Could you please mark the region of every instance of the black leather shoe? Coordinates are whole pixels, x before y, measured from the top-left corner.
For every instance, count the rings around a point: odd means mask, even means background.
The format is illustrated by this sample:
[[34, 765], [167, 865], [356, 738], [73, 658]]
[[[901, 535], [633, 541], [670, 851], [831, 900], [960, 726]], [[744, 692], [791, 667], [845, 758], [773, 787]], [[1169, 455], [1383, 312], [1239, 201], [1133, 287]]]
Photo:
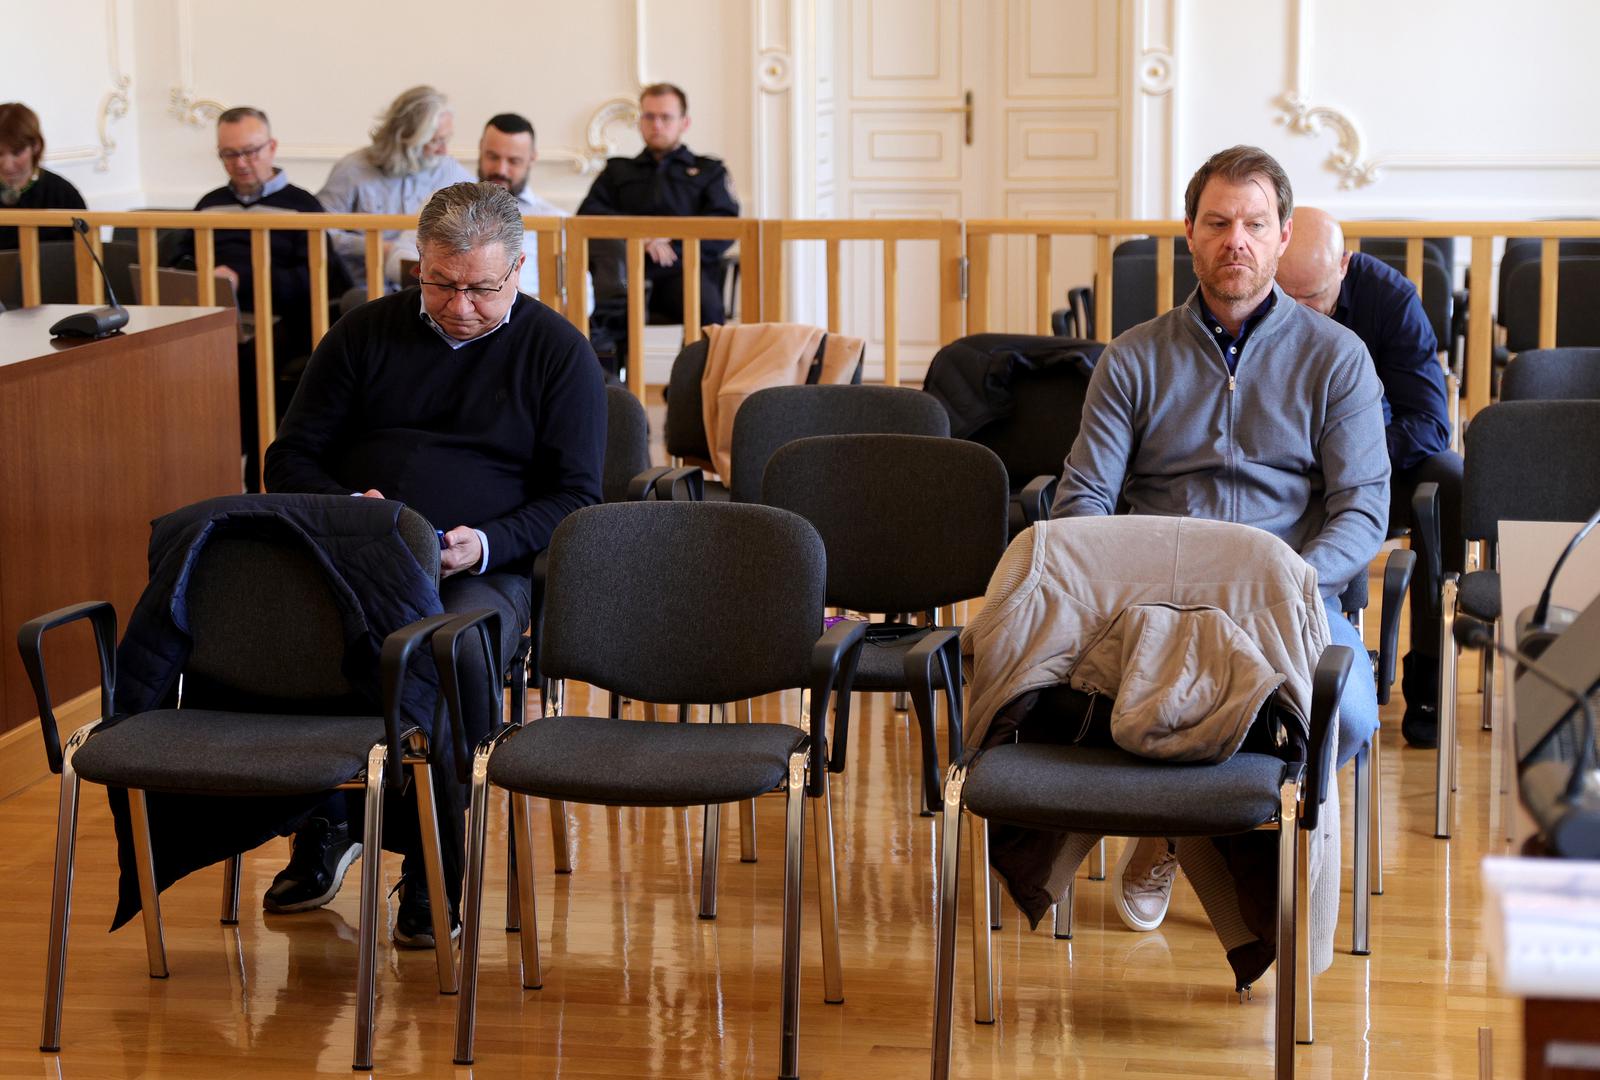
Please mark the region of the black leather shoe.
[[1438, 716], [1435, 707], [1424, 705], [1412, 706], [1408, 704], [1402, 719], [1402, 734], [1408, 745], [1420, 749], [1436, 749], [1438, 745]]
[[1438, 658], [1411, 651], [1402, 658], [1401, 692], [1407, 705], [1402, 720], [1402, 734], [1409, 746], [1421, 749], [1435, 749], [1438, 743], [1438, 717], [1437, 708], [1439, 696]]
[[300, 912], [322, 907], [336, 897], [349, 866], [361, 855], [362, 845], [350, 839], [348, 825], [345, 821], [334, 824], [321, 817], [309, 818], [294, 837], [290, 860], [264, 895], [263, 906], [266, 911], [281, 914]]
[[[400, 896], [399, 907], [393, 932], [393, 941], [398, 947], [416, 949], [433, 949], [436, 942], [432, 920], [431, 903], [424, 878], [405, 874], [397, 886]], [[459, 920], [451, 915], [451, 936], [454, 940], [460, 933]]]

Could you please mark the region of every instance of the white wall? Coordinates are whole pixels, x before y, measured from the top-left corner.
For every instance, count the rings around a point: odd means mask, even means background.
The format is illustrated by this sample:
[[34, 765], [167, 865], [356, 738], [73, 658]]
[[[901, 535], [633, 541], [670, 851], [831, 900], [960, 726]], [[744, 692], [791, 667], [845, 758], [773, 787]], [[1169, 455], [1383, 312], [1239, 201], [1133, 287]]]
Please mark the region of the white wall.
[[[635, 98], [642, 79], [676, 81], [689, 93], [693, 123], [687, 142], [694, 149], [727, 159], [743, 194], [750, 188], [755, 53], [749, 4], [741, 0], [522, 0], [481, 0], [464, 13], [432, 0], [278, 0], [263, 12], [202, 0], [59, 0], [51, 5], [7, 5], [7, 62], [0, 66], [0, 100], [25, 100], [42, 115], [50, 166], [75, 181], [94, 207], [185, 206], [224, 180], [211, 137], [215, 106], [254, 105], [270, 113], [280, 146], [279, 161], [294, 182], [315, 192], [335, 159], [364, 144], [375, 118], [399, 90], [429, 81], [450, 95], [458, 118], [452, 151], [471, 166], [482, 122], [497, 111], [522, 111], [537, 127], [541, 157], [532, 187], [559, 205], [574, 208], [591, 182], [576, 166], [590, 150], [585, 129], [607, 100]], [[130, 77], [130, 115], [108, 125], [116, 146], [102, 162], [96, 124], [111, 78], [109, 58], [113, 24], [117, 24], [121, 70]], [[638, 136], [624, 122], [609, 129], [624, 154], [638, 152]], [[59, 43], [70, 29], [75, 43], [69, 60]]]

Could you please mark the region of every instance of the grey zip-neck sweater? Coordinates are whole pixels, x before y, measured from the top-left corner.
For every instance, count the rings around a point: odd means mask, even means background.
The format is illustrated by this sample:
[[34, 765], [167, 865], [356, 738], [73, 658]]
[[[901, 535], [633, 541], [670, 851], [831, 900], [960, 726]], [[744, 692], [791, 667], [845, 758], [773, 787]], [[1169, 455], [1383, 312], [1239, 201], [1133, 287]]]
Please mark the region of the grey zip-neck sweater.
[[1133, 513], [1223, 520], [1260, 527], [1284, 540], [1317, 571], [1321, 596], [1336, 596], [1376, 555], [1386, 534], [1390, 466], [1386, 449], [1381, 386], [1365, 346], [1354, 333], [1294, 302], [1275, 285], [1277, 304], [1250, 336], [1233, 375], [1201, 314], [1197, 292], [1184, 304], [1117, 337], [1099, 358], [1089, 385], [1079, 434], [1068, 456], [1052, 509], [1052, 517], [1111, 515], [1123, 501]]

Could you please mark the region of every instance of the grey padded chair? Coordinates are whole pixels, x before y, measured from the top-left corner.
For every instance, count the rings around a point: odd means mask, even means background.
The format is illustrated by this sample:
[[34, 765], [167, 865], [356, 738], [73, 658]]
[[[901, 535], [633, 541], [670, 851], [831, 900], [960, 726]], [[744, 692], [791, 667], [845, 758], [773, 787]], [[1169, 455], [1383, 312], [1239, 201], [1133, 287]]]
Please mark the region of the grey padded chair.
[[[151, 978], [168, 976], [146, 804], [146, 791], [235, 797], [312, 795], [335, 789], [364, 790], [366, 810], [362, 864], [354, 1060], [356, 1070], [372, 1068], [377, 940], [381, 915], [381, 842], [385, 791], [399, 793], [408, 773], [415, 787], [429, 895], [445, 897], [428, 743], [424, 732], [401, 719], [400, 707], [408, 660], [454, 616], [431, 616], [388, 636], [382, 650], [383, 713], [374, 714], [342, 672], [344, 645], [340, 614], [322, 572], [302, 548], [278, 536], [256, 531], [223, 531], [210, 540], [200, 555], [187, 593], [194, 646], [183, 673], [187, 699], [204, 698], [204, 705], [154, 710], [111, 720], [115, 680], [116, 613], [106, 601], [78, 604], [29, 621], [19, 632], [19, 647], [38, 701], [50, 769], [62, 777], [41, 1050], [59, 1051], [80, 781], [127, 789]], [[102, 717], [75, 730], [62, 748], [40, 651], [47, 631], [84, 618], [94, 629], [101, 671]], [[437, 577], [439, 544], [430, 524], [409, 509], [401, 515], [402, 537], [424, 570]], [[446, 903], [433, 904], [436, 963], [441, 994], [456, 991], [456, 974]], [[241, 859], [236, 854], [225, 868], [222, 922], [237, 922]], [[246, 712], [218, 706], [230, 698], [249, 702]]]
[[[843, 1001], [828, 785], [826, 711], [831, 692], [847, 695], [865, 631], [859, 624], [840, 623], [822, 633], [826, 556], [817, 532], [795, 514], [763, 506], [655, 502], [605, 505], [578, 510], [561, 523], [551, 540], [543, 586], [540, 669], [553, 686], [542, 718], [504, 731], [480, 744], [474, 758], [464, 915], [462, 976], [454, 1055], [458, 1065], [473, 1062], [488, 794], [491, 785], [512, 791], [518, 820], [521, 922], [521, 984], [528, 989], [541, 984], [530, 834], [531, 796], [604, 805], [706, 806], [706, 837], [717, 834], [721, 805], [780, 790], [787, 794], [780, 1076], [798, 1074], [802, 797], [811, 796], [817, 835], [825, 1001]], [[809, 712], [796, 727], [785, 724], [672, 724], [565, 715], [561, 703], [568, 678], [644, 700], [680, 704], [735, 701], [799, 687], [809, 691]], [[701, 893], [715, 886], [716, 845], [707, 843]], [[459, 708], [459, 676], [444, 678], [452, 710]], [[709, 580], [703, 566], [720, 568]]]
[[[1600, 473], [1593, 465], [1600, 457], [1600, 400], [1499, 402], [1479, 411], [1466, 430], [1461, 513], [1464, 539], [1485, 542], [1484, 570], [1442, 577], [1436, 484], [1420, 485], [1413, 502], [1418, 529], [1413, 543], [1429, 582], [1441, 581], [1439, 752], [1436, 775], [1436, 838], [1451, 836], [1451, 794], [1457, 786], [1457, 699], [1458, 653], [1453, 632], [1458, 610], [1491, 624], [1502, 616], [1497, 550], [1498, 523], [1503, 520], [1584, 521], [1600, 506]], [[1488, 728], [1494, 691], [1492, 657], [1485, 655], [1483, 667], [1484, 726]]]
[[[1316, 826], [1332, 771], [1338, 699], [1355, 657], [1347, 647], [1329, 646], [1314, 672], [1309, 765], [1243, 751], [1216, 765], [1173, 764], [1136, 757], [1117, 748], [1064, 746], [1045, 743], [1010, 743], [966, 754], [951, 766], [945, 789], [938, 903], [932, 1058], [932, 1080], [950, 1076], [960, 837], [963, 814], [970, 814], [976, 1022], [994, 1023], [995, 997], [990, 944], [988, 822], [1057, 831], [1134, 836], [1221, 836], [1274, 828], [1278, 833], [1277, 941], [1294, 943], [1277, 951], [1274, 1055], [1276, 1080], [1293, 1080], [1295, 1042], [1312, 1042], [1308, 865], [1309, 839]], [[1071, 911], [1071, 887], [1060, 905]]]
[[[908, 435], [838, 435], [799, 439], [779, 448], [766, 467], [761, 502], [799, 514], [816, 528], [827, 550], [827, 605], [866, 612], [928, 612], [982, 595], [1006, 546], [1009, 494], [1005, 467], [991, 450], [969, 441]], [[946, 690], [952, 760], [961, 743], [959, 643], [950, 639], [930, 656], [915, 650], [930, 633], [905, 623], [870, 626], [854, 682], [856, 691], [911, 692], [913, 700], [931, 702], [934, 687]], [[915, 712], [921, 735], [924, 814], [930, 815], [939, 808], [939, 761], [934, 710], [918, 706]], [[838, 773], [845, 768], [850, 701], [842, 695], [837, 703], [830, 770]], [[944, 411], [930, 396], [918, 394], [942, 416]]]
[[[1600, 255], [1573, 255], [1562, 253], [1558, 261], [1556, 346], [1600, 346], [1600, 314], [1592, 300], [1600, 291]], [[1506, 331], [1505, 348], [1512, 354], [1539, 347], [1539, 317], [1542, 269], [1539, 260], [1518, 264], [1508, 275], [1505, 304], [1501, 314]]]
[[1502, 375], [1500, 390], [1500, 401], [1600, 399], [1600, 347], [1575, 347], [1530, 349], [1519, 353], [1510, 360]]

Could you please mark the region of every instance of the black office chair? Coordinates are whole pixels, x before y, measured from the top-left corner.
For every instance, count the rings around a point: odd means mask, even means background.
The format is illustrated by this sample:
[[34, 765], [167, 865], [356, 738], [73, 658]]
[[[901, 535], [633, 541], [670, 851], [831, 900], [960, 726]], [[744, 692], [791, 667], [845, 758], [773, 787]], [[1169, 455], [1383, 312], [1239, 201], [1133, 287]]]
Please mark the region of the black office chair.
[[[1092, 367], [1106, 346], [1098, 342], [1030, 335], [982, 334], [966, 336], [938, 350], [930, 363], [923, 387], [950, 412], [953, 435], [980, 443], [995, 452], [1003, 463], [1013, 489], [1008, 530], [1012, 537], [1033, 522], [1047, 516], [1066, 455], [1076, 437]], [[949, 380], [942, 369], [949, 367], [962, 369], [960, 379]], [[980, 410], [971, 398], [986, 395], [989, 408]], [[1008, 389], [1003, 397], [989, 396], [997, 382]], [[964, 401], [951, 396], [959, 391]]]
[[[1480, 411], [1466, 430], [1462, 509], [1463, 539], [1485, 544], [1484, 570], [1442, 576], [1437, 485], [1421, 484], [1412, 500], [1418, 525], [1412, 540], [1428, 585], [1440, 582], [1438, 594], [1441, 614], [1439, 748], [1436, 776], [1436, 837], [1451, 836], [1450, 798], [1457, 785], [1457, 689], [1458, 657], [1453, 625], [1459, 611], [1492, 624], [1502, 616], [1497, 551], [1498, 525], [1501, 520], [1583, 521], [1600, 506], [1600, 472], [1593, 465], [1600, 457], [1600, 400], [1499, 402]], [[1487, 728], [1494, 692], [1492, 654], [1486, 650], [1483, 665], [1483, 706]]]
[[[1117, 748], [1020, 741], [966, 751], [950, 768], [945, 789], [937, 922], [932, 1075], [937, 1080], [950, 1076], [960, 837], [963, 813], [971, 813], [975, 1004], [978, 1022], [994, 1022], [994, 984], [990, 946], [988, 828], [989, 823], [1079, 834], [1172, 837], [1215, 837], [1272, 829], [1278, 831], [1277, 950], [1275, 1074], [1279, 1080], [1293, 1078], [1295, 1041], [1311, 1042], [1309, 848], [1332, 776], [1338, 702], [1355, 657], [1343, 646], [1328, 646], [1314, 671], [1307, 757], [1299, 763], [1264, 753], [1241, 751], [1219, 764], [1178, 764], [1141, 758]], [[1071, 886], [1059, 906], [1072, 907]]]
[[[78, 304], [76, 264], [78, 241], [48, 241], [39, 244], [39, 266], [42, 304]], [[112, 241], [102, 244], [101, 257], [106, 269], [106, 282], [122, 304], [133, 303], [134, 295], [129, 264], [138, 261], [137, 244]], [[20, 308], [22, 304], [20, 252], [0, 252], [0, 302], [8, 308]]]
[[1529, 349], [1518, 353], [1508, 364], [1502, 376], [1500, 391], [1500, 401], [1600, 399], [1600, 347], [1571, 347]]
[[[382, 704], [363, 699], [345, 672], [345, 618], [323, 571], [306, 549], [275, 525], [220, 525], [198, 557], [185, 599], [193, 650], [184, 666], [181, 707], [114, 716], [116, 613], [105, 601], [74, 605], [30, 621], [19, 631], [19, 647], [38, 702], [49, 766], [62, 780], [41, 1050], [59, 1051], [80, 780], [96, 782], [127, 794], [151, 978], [168, 976], [146, 793], [266, 798], [311, 797], [335, 789], [364, 790], [366, 806], [356, 978], [355, 1069], [372, 1068], [384, 801], [409, 779], [414, 787], [428, 884], [433, 898], [445, 897], [431, 768], [446, 732], [435, 730], [435, 741], [401, 715], [408, 661], [452, 617], [430, 616], [389, 635], [382, 646]], [[102, 714], [61, 743], [41, 651], [47, 631], [84, 618], [92, 624], [100, 662]], [[399, 529], [407, 547], [427, 574], [438, 576], [436, 532], [421, 516], [402, 510]], [[441, 993], [455, 992], [456, 976], [446, 903], [433, 903], [437, 971]], [[225, 870], [223, 922], [237, 922], [240, 861], [235, 854]]]
[[[874, 434], [811, 437], [790, 442], [771, 456], [761, 488], [761, 502], [800, 514], [819, 531], [827, 552], [827, 605], [856, 611], [927, 614], [930, 626], [938, 609], [981, 596], [1005, 548], [1008, 489], [1005, 467], [990, 450], [970, 442], [912, 435]], [[946, 690], [952, 760], [960, 745], [960, 666], [957, 642], [951, 640], [938, 653], [907, 669], [907, 657], [928, 634], [912, 625], [893, 622], [871, 626], [853, 687], [862, 692], [910, 693], [914, 702], [931, 701], [934, 688]], [[939, 770], [934, 711], [918, 707], [925, 815], [939, 808]], [[845, 768], [850, 701], [843, 696], [838, 700], [830, 770], [838, 773]]]
[[[1156, 316], [1157, 239], [1151, 236], [1122, 241], [1113, 251], [1112, 310], [1112, 337]], [[1094, 314], [1096, 305], [1094, 286], [1079, 286], [1068, 291], [1069, 308], [1052, 313], [1052, 331], [1091, 340], [1097, 337]], [[1174, 252], [1171, 306], [1180, 306], [1195, 289], [1197, 282], [1186, 237], [1178, 236], [1170, 239]]]
[[[1556, 346], [1600, 346], [1600, 308], [1593, 300], [1600, 292], [1600, 255], [1563, 255], [1558, 260]], [[1537, 259], [1520, 263], [1510, 272], [1502, 318], [1506, 331], [1506, 349], [1513, 354], [1539, 347], [1539, 318], [1541, 283], [1541, 264]]]
[[[787, 794], [780, 1076], [798, 1074], [802, 796], [811, 796], [818, 841], [825, 1001], [844, 1000], [837, 944], [837, 906], [827, 776], [827, 709], [831, 692], [847, 695], [865, 632], [861, 624], [840, 623], [821, 634], [826, 558], [821, 539], [806, 521], [785, 511], [754, 505], [657, 503], [592, 506], [568, 516], [553, 536], [543, 588], [540, 669], [554, 687], [543, 718], [507, 729], [481, 744], [474, 759], [462, 967], [455, 1061], [473, 1062], [487, 804], [490, 784], [513, 792], [519, 824], [522, 986], [536, 989], [541, 983], [529, 823], [531, 796], [608, 805], [705, 806], [707, 835], [715, 832], [721, 805], [780, 790]], [[734, 701], [803, 686], [810, 690], [810, 712], [799, 724], [665, 724], [565, 715], [561, 704], [567, 678], [646, 700], [683, 704]], [[701, 888], [716, 880], [715, 847], [708, 844]], [[453, 711], [458, 709], [460, 679], [452, 674], [444, 680]]]

